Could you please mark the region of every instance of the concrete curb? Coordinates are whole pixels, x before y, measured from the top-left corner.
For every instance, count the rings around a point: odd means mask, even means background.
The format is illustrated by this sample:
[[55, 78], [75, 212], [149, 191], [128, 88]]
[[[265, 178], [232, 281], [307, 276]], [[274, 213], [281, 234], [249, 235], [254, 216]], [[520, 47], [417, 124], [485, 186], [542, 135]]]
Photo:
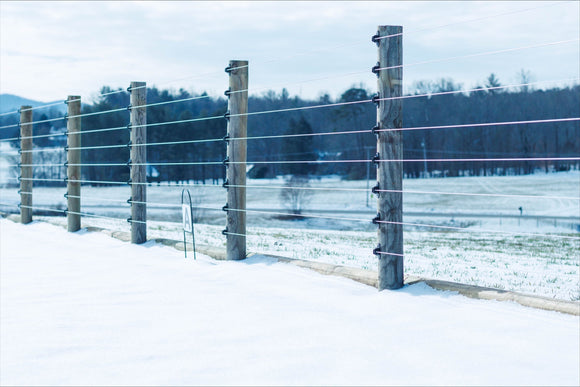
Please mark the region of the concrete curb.
[[[560, 300], [491, 288], [483, 287], [452, 282], [411, 276], [405, 276], [405, 285], [410, 285], [422, 282], [437, 290], [446, 291], [453, 291], [470, 298], [485, 300], [512, 301], [524, 306], [545, 310], [580, 316], [580, 302]], [[274, 259], [281, 262], [312, 270], [325, 275], [330, 275], [343, 277], [377, 288], [378, 282], [376, 271], [347, 267], [319, 262], [309, 261], [278, 256], [253, 253], [248, 256], [258, 255]], [[196, 245], [196, 251], [217, 260], [226, 260], [226, 249], [205, 245]], [[130, 233], [110, 230], [98, 227], [83, 227], [90, 232], [100, 232], [117, 239], [127, 242], [131, 240]], [[151, 241], [183, 251], [185, 243], [175, 240], [160, 238]], [[4, 217], [15, 222], [20, 222], [20, 216], [0, 213]], [[193, 245], [187, 243], [187, 249], [193, 251]], [[62, 226], [55, 222], [47, 222], [52, 224]]]

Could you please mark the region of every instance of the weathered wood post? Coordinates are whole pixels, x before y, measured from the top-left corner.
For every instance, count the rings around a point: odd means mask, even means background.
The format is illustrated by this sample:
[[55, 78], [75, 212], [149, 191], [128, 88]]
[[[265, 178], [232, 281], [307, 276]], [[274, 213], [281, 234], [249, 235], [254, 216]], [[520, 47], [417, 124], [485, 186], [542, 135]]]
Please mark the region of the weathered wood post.
[[74, 232], [80, 230], [81, 226], [81, 198], [80, 200], [81, 192], [81, 148], [81, 116], [81, 96], [68, 96], [66, 103], [68, 105], [67, 128], [67, 218], [67, 228], [69, 232]]
[[[379, 26], [377, 35], [372, 38], [378, 45], [378, 64], [373, 70], [377, 73], [378, 81], [377, 142], [378, 160], [385, 160], [378, 163], [377, 176], [379, 189], [378, 196], [378, 233], [379, 245], [377, 251], [379, 260], [378, 277], [378, 284], [379, 290], [400, 288], [404, 285], [402, 208], [403, 200], [402, 188], [403, 165], [403, 131], [390, 129], [402, 129], [402, 102], [398, 97], [402, 97], [402, 26]], [[382, 189], [389, 192], [380, 192]]]
[[32, 150], [33, 146], [33, 126], [32, 122], [33, 118], [32, 106], [21, 106], [20, 113], [20, 160], [20, 191], [21, 203], [20, 207], [21, 219], [21, 224], [26, 224], [32, 222], [32, 204], [33, 174], [33, 154]]
[[227, 203], [225, 208], [227, 212], [226, 228], [227, 246], [227, 260], [240, 260], [246, 258], [246, 178], [247, 136], [248, 88], [248, 61], [232, 60], [226, 70], [229, 74], [229, 89], [226, 93], [229, 98], [227, 118], [228, 118], [228, 140], [226, 164], [227, 169], [226, 173]]
[[146, 211], [146, 128], [146, 107], [140, 107], [146, 104], [146, 82], [131, 82], [130, 89], [130, 126], [131, 130], [130, 139], [131, 143], [130, 156], [130, 162], [131, 170], [130, 174], [131, 194], [130, 203], [131, 201], [131, 243], [140, 244], [146, 242], [147, 238]]

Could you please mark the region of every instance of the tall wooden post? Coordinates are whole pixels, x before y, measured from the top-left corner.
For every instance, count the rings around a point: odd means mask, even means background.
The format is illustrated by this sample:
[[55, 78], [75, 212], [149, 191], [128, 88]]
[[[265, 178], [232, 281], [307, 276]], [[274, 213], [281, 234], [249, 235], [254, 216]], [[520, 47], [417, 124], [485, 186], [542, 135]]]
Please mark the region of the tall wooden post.
[[246, 192], [246, 172], [247, 140], [236, 140], [247, 137], [248, 85], [248, 61], [232, 60], [226, 70], [229, 74], [229, 107], [228, 134], [229, 138], [227, 150], [227, 159], [234, 163], [227, 164], [226, 178], [229, 185], [233, 185], [235, 187], [228, 187], [227, 198], [227, 218], [226, 222], [227, 256], [227, 260], [240, 260], [246, 258]]
[[73, 232], [78, 231], [81, 227], [81, 202], [80, 198], [81, 194], [81, 149], [80, 151], [81, 143], [81, 116], [81, 96], [68, 96], [67, 101], [68, 108], [67, 131], [67, 203], [68, 210], [67, 213], [67, 228], [69, 232]]
[[20, 187], [21, 205], [20, 209], [21, 217], [21, 223], [26, 224], [32, 222], [32, 209], [33, 169], [32, 165], [33, 161], [33, 141], [32, 137], [33, 133], [33, 112], [31, 106], [21, 106], [20, 113], [20, 133], [21, 139], [20, 148], [21, 152], [20, 167]]
[[140, 107], [146, 104], [146, 82], [131, 82], [130, 89], [130, 107], [131, 133], [130, 137], [131, 145], [130, 155], [131, 165], [130, 180], [131, 178], [131, 243], [140, 244], [146, 242], [147, 238], [146, 215], [146, 128], [146, 107]]
[[402, 208], [403, 202], [402, 186], [403, 166], [403, 131], [379, 131], [383, 129], [395, 129], [402, 128], [402, 104], [400, 99], [388, 99], [402, 97], [402, 26], [378, 26], [378, 39], [374, 39], [378, 45], [378, 85], [379, 99], [387, 99], [379, 101], [377, 115], [378, 129], [377, 150], [379, 160], [386, 160], [379, 163], [377, 171], [379, 190], [387, 190], [391, 192], [379, 192], [378, 198], [379, 228], [378, 232], [379, 246], [379, 263], [378, 276], [379, 290], [400, 288], [404, 285]]

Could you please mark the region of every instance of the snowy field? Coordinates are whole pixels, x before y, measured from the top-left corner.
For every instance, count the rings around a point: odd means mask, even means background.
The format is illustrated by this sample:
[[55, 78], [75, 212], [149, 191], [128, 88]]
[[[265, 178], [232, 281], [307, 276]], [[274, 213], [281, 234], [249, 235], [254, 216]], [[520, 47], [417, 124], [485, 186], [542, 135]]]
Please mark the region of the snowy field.
[[578, 317], [528, 308], [511, 303], [469, 299], [450, 292], [437, 292], [420, 283], [395, 291], [382, 291], [342, 278], [326, 276], [258, 256], [242, 262], [215, 261], [203, 256], [185, 260], [181, 252], [149, 242], [144, 246], [131, 245], [97, 233], [68, 233], [60, 227], [38, 222], [25, 226], [2, 219], [0, 223], [0, 385], [575, 385], [580, 384], [580, 321]]
[[[461, 230], [405, 226], [405, 270], [407, 274], [515, 291], [566, 300], [580, 301], [580, 234], [576, 228], [580, 223], [580, 172], [540, 174], [526, 176], [482, 177], [410, 180], [404, 180], [404, 190], [412, 192], [446, 192], [465, 193], [470, 195], [453, 195], [406, 193], [404, 199], [404, 222], [457, 227]], [[312, 181], [313, 195], [306, 210], [347, 211], [351, 212], [320, 213], [320, 216], [355, 219], [348, 220], [312, 218], [296, 221], [283, 220], [276, 216], [260, 213], [248, 213], [248, 251], [377, 270], [377, 260], [371, 253], [377, 242], [376, 227], [369, 222], [376, 210], [366, 207], [367, 181], [341, 181], [335, 177]], [[126, 202], [129, 192], [129, 187], [83, 187], [83, 211], [98, 215], [115, 217], [123, 220], [83, 217], [83, 226], [93, 225], [118, 230], [128, 231], [129, 208]], [[181, 239], [180, 210], [181, 186], [150, 186], [148, 190], [148, 238]], [[198, 205], [218, 210], [199, 210], [200, 222], [195, 226], [197, 243], [224, 247], [226, 239], [220, 234], [225, 224], [225, 214], [221, 209], [225, 201], [225, 190], [220, 186], [189, 187]], [[278, 197], [280, 190], [271, 187], [283, 185], [282, 179], [269, 180], [249, 180], [248, 208], [286, 212]], [[65, 209], [64, 188], [40, 188], [35, 188], [34, 206]], [[19, 199], [16, 189], [0, 189], [2, 203], [11, 203], [14, 211]], [[572, 218], [570, 220], [540, 218], [550, 216]], [[369, 206], [376, 206], [375, 199], [369, 197]], [[484, 194], [517, 196], [471, 196]], [[519, 206], [523, 208], [523, 217], [519, 216]], [[62, 224], [67, 220], [57, 218]]]

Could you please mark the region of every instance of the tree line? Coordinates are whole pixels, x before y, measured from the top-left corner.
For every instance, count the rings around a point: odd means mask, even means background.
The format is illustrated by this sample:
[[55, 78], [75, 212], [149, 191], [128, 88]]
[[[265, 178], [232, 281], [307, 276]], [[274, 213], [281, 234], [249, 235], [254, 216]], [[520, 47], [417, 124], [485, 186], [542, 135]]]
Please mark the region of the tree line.
[[[339, 160], [369, 160], [375, 154], [376, 138], [369, 130], [376, 124], [376, 105], [371, 102], [248, 116], [248, 137], [261, 137], [248, 140], [248, 165], [255, 161], [301, 161], [297, 163], [255, 164], [249, 171], [250, 177], [265, 178], [281, 175], [314, 176], [336, 174], [348, 179], [364, 179], [367, 175], [374, 176], [367, 162], [324, 163]], [[576, 121], [562, 122], [408, 130], [404, 131], [404, 160], [405, 177], [528, 174], [540, 169], [546, 171], [579, 168], [577, 161], [485, 161], [500, 158], [578, 157], [580, 146], [580, 123]], [[226, 133], [227, 122], [223, 117], [227, 109], [227, 98], [189, 92], [183, 89], [176, 92], [149, 87], [147, 91], [147, 103], [156, 105], [147, 107], [147, 143], [148, 174], [150, 181], [221, 181], [225, 174], [222, 162], [226, 155], [226, 143], [222, 140]], [[423, 96], [428, 94], [458, 91], [462, 87], [449, 78], [433, 82], [425, 81], [413, 83], [413, 90], [403, 100], [403, 127], [410, 128], [580, 117], [580, 85], [536, 91], [525, 85], [516, 90], [482, 88], [473, 92]], [[125, 164], [129, 159], [129, 111], [120, 111], [82, 117], [82, 147], [106, 147], [99, 149], [85, 149], [82, 153], [83, 164]], [[268, 91], [258, 96], [249, 96], [249, 111], [255, 112], [370, 100], [374, 94], [365, 88], [353, 86], [334, 99], [325, 94], [316, 99], [303, 99], [283, 92]], [[62, 147], [66, 123], [60, 120], [35, 124], [34, 135], [46, 135], [33, 140], [36, 147]], [[112, 93], [114, 89], [104, 86], [96, 102], [82, 106], [82, 113], [87, 114], [123, 108], [129, 105], [128, 93]], [[129, 167], [124, 166], [82, 167], [83, 179], [93, 181], [124, 182], [129, 179]], [[36, 110], [33, 115], [36, 122], [60, 116], [58, 112]], [[0, 132], [0, 138], [18, 137], [18, 128], [8, 128]], [[1, 127], [17, 121], [17, 116], [2, 116], [0, 120]], [[487, 78], [486, 88], [501, 86], [494, 74]], [[482, 161], [451, 162], [444, 159], [478, 159]], [[281, 138], [262, 138], [277, 135], [307, 135]], [[166, 163], [189, 163], [185, 165], [162, 165]]]

